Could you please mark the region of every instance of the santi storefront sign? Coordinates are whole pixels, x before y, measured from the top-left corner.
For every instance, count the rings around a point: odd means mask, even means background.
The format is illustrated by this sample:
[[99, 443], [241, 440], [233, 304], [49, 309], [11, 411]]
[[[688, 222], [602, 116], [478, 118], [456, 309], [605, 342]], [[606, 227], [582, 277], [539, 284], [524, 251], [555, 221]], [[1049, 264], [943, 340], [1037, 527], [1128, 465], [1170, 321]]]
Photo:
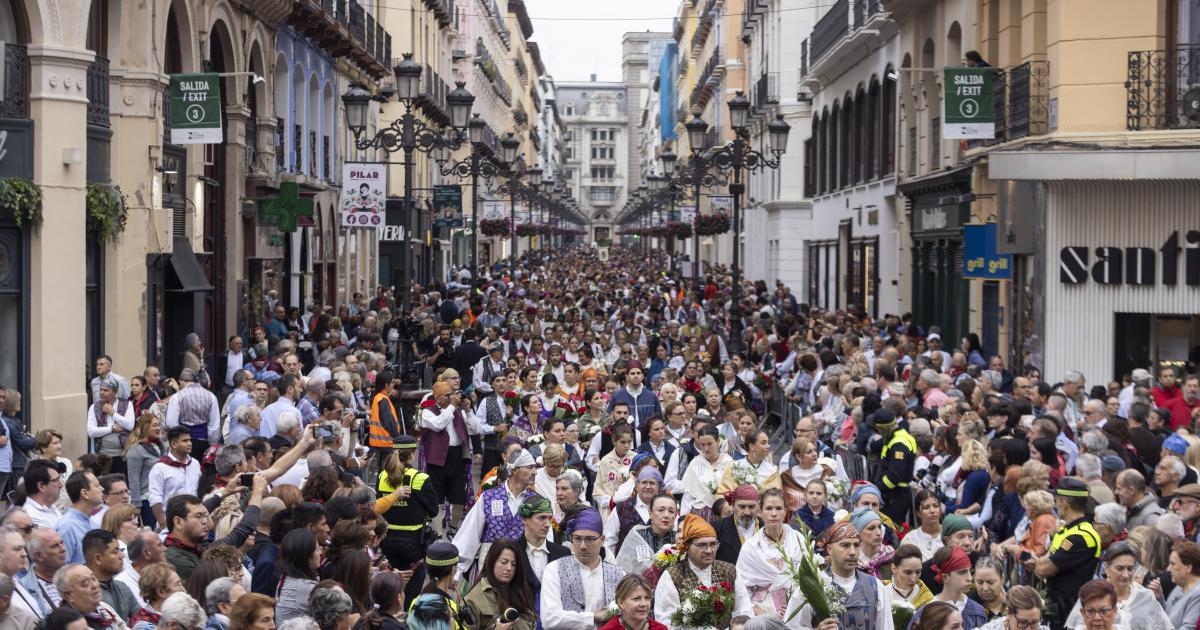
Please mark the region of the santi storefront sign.
[[1158, 248], [1146, 247], [1121, 247], [1109, 246], [1095, 247], [1077, 246], [1065, 247], [1060, 250], [1060, 282], [1064, 284], [1081, 285], [1091, 282], [1103, 285], [1152, 285], [1200, 287], [1200, 230], [1190, 230], [1185, 232], [1173, 231]]

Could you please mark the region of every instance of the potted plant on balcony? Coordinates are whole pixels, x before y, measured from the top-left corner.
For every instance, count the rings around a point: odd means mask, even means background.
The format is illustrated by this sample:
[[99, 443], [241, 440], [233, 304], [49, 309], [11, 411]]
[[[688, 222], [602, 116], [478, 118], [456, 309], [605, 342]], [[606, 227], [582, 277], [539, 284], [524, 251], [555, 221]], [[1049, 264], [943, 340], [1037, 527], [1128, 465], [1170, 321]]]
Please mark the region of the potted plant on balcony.
[[18, 227], [30, 226], [36, 230], [42, 225], [43, 219], [42, 209], [43, 197], [40, 187], [30, 180], [13, 178], [14, 179], [0, 179], [0, 211], [8, 212]]
[[709, 236], [722, 234], [726, 232], [730, 229], [731, 223], [729, 217], [724, 212], [714, 213], [715, 214], [699, 215], [696, 217], [694, 226], [696, 234], [700, 236]]
[[508, 218], [501, 219], [482, 219], [479, 224], [480, 231], [485, 236], [491, 237], [502, 236], [506, 236], [510, 233], [511, 224]]
[[530, 223], [527, 223], [516, 226], [516, 232], [518, 236], [533, 236], [539, 234], [541, 231], [541, 225]]

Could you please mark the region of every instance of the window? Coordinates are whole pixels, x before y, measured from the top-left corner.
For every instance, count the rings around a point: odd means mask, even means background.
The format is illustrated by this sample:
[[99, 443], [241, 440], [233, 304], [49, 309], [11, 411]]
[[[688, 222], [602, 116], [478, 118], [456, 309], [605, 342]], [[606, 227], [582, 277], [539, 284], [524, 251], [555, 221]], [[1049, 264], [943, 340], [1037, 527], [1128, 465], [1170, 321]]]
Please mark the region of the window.
[[930, 132], [931, 138], [931, 171], [939, 170], [942, 166], [941, 140], [940, 131], [941, 122], [940, 118], [934, 118], [931, 123], [931, 128]]
[[569, 116], [573, 116], [575, 112], [574, 107], [573, 105], [567, 104], [565, 110], [565, 115]]
[[[895, 133], [896, 129], [896, 103], [897, 93], [895, 80], [887, 79], [883, 82], [883, 96], [881, 104], [881, 118], [883, 149], [882, 153], [883, 161], [883, 174], [889, 174], [894, 173], [896, 169], [895, 159], [896, 147]], [[891, 75], [893, 71], [890, 65], [885, 75]]]
[[917, 126], [914, 126], [909, 128], [908, 139], [908, 172], [910, 176], [918, 174], [918, 168]]

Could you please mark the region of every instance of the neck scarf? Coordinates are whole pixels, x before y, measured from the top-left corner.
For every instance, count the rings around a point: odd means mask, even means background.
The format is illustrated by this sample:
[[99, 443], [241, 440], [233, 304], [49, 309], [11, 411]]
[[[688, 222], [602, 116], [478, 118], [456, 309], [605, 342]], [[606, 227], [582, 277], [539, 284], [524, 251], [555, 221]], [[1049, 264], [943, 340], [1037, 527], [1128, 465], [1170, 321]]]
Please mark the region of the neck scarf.
[[192, 460], [189, 454], [182, 462], [173, 458], [171, 453], [169, 452], [159, 459], [157, 463], [162, 463], [166, 465], [178, 468], [188, 468], [192, 461]]

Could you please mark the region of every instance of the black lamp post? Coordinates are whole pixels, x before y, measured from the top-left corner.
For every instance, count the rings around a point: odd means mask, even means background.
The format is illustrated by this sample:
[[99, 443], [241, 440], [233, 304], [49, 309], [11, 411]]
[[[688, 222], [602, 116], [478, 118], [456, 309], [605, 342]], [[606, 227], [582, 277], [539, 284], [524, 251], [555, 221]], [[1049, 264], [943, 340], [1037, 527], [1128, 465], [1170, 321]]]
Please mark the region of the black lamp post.
[[[370, 114], [370, 103], [376, 98], [360, 84], [354, 84], [342, 98], [345, 108], [346, 123], [353, 135], [357, 150], [380, 149], [389, 154], [403, 151], [404, 186], [402, 226], [405, 242], [405, 257], [400, 288], [402, 316], [408, 316], [411, 312], [412, 272], [412, 240], [409, 227], [414, 206], [412, 193], [413, 189], [414, 152], [432, 153], [446, 142], [439, 129], [428, 126], [413, 113], [412, 109], [420, 91], [420, 83], [423, 67], [412, 59], [412, 53], [406, 53], [402, 61], [394, 67], [395, 83], [394, 96], [404, 109], [404, 113], [387, 126], [380, 129], [372, 136], [365, 136]], [[459, 88], [448, 95], [452, 125], [460, 131], [467, 126], [474, 98], [459, 83]], [[389, 99], [393, 94], [380, 94], [383, 100]]]
[[[466, 125], [471, 151], [462, 161], [450, 162], [450, 153], [461, 146], [462, 135], [446, 141], [434, 155], [443, 176], [456, 175], [460, 180], [471, 178], [471, 187], [472, 233], [470, 262], [473, 279], [478, 275], [478, 244], [479, 222], [478, 214], [479, 182], [481, 177], [490, 184], [495, 178], [503, 176], [508, 166], [485, 154], [484, 149], [484, 131], [487, 125], [476, 113]], [[454, 103], [451, 99], [459, 89], [447, 95], [447, 101]], [[459, 88], [469, 96], [469, 92], [462, 88], [464, 84], [458, 83]]]
[[725, 145], [714, 150], [705, 158], [705, 162], [714, 170], [732, 175], [729, 192], [733, 198], [733, 218], [732, 303], [730, 313], [729, 338], [729, 351], [734, 352], [741, 351], [743, 347], [741, 332], [741, 273], [740, 264], [741, 198], [745, 188], [742, 178], [743, 171], [751, 172], [778, 169], [781, 164], [781, 158], [786, 149], [790, 127], [779, 114], [768, 126], [768, 151], [773, 155], [773, 159], [751, 147], [747, 125], [751, 102], [739, 91], [728, 103], [734, 139]]

